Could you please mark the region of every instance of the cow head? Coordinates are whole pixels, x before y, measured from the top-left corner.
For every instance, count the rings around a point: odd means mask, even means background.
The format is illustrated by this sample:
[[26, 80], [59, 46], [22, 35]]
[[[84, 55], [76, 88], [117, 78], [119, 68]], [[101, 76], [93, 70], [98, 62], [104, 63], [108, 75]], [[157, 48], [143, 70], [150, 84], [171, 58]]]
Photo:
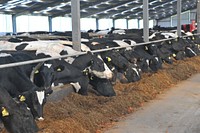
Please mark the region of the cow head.
[[[162, 61], [160, 57], [155, 56], [154, 55], [152, 59], [150, 59], [149, 64], [149, 66], [153, 72], [159, 71], [157, 70], [162, 68]], [[172, 60], [170, 56], [169, 60]]]
[[0, 89], [0, 96], [1, 94], [0, 101], [0, 118], [3, 123], [5, 127], [8, 132], [17, 133], [26, 133], [24, 132], [30, 133], [34, 133], [38, 131], [38, 128], [34, 119], [33, 116], [25, 103], [19, 102], [14, 100], [5, 89], [1, 88]]
[[101, 79], [97, 77], [93, 76], [95, 77], [93, 77], [90, 79], [90, 83], [93, 87], [100, 95], [110, 97], [112, 96], [116, 96], [116, 94], [113, 87], [112, 83], [107, 79]]
[[91, 64], [89, 68], [89, 72], [97, 77], [102, 78], [111, 79], [112, 77], [112, 72], [105, 63], [102, 59], [100, 55], [94, 56], [96, 55], [92, 56], [91, 62], [90, 62]]
[[24, 132], [34, 133], [38, 131], [38, 128], [34, 119], [31, 113], [27, 108], [27, 106], [23, 103], [15, 103], [15, 106], [11, 105], [6, 106], [0, 105], [1, 113], [0, 118], [2, 121], [5, 127], [8, 132], [20, 132], [20, 133]]
[[53, 82], [54, 80], [54, 76], [55, 72], [52, 64], [50, 63], [44, 63], [39, 69], [34, 71], [34, 83], [39, 87], [43, 87], [47, 90], [50, 90]]
[[135, 82], [141, 79], [141, 76], [139, 71], [136, 67], [131, 64], [131, 65], [128, 66], [128, 67], [124, 73], [125, 77], [127, 78], [128, 82]]
[[30, 109], [35, 119], [36, 118], [38, 120], [44, 120], [43, 115], [43, 107], [46, 102], [46, 98], [48, 91], [49, 90], [38, 88], [40, 89], [31, 90], [23, 93], [18, 96], [20, 97], [18, 97], [20, 102], [25, 102]]

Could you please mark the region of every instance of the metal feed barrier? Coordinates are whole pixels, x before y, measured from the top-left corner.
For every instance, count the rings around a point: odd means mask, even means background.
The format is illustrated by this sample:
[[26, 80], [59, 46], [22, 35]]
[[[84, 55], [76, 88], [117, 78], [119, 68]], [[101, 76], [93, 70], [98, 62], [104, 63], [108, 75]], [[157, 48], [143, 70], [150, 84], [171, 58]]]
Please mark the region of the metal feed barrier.
[[[75, 54], [66, 55], [51, 57], [39, 59], [27, 61], [20, 62], [14, 63], [12, 63], [0, 65], [0, 69], [3, 68], [18, 66], [30, 64], [43, 62], [51, 60], [60, 59], [64, 59], [64, 58], [77, 56], [87, 54], [87, 52], [79, 52]], [[134, 45], [125, 46], [121, 47], [115, 47], [103, 49], [90, 51], [93, 53], [98, 53], [107, 51], [116, 50], [123, 49], [131, 47], [144, 45], [149, 44], [161, 42], [177, 39], [178, 38], [170, 38], [168, 39], [164, 39], [153, 41], [143, 43], [139, 43]], [[189, 36], [185, 35], [187, 36], [182, 36], [182, 38], [191, 36], [190, 34]], [[196, 34], [192, 34], [195, 35], [200, 35], [200, 33]]]

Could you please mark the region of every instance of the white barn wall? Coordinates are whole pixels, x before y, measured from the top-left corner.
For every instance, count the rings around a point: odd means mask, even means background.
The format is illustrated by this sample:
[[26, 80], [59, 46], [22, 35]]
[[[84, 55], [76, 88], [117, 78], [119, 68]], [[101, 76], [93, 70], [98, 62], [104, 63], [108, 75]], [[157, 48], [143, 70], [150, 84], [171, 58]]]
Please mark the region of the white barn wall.
[[132, 19], [128, 21], [128, 29], [138, 29], [138, 20], [136, 19]]
[[11, 19], [12, 21], [12, 16], [10, 15], [0, 14], [0, 32], [12, 32], [12, 22]]
[[[154, 24], [154, 21], [153, 20], [149, 20], [149, 28], [153, 28]], [[139, 29], [142, 29], [143, 27], [143, 20], [139, 20]]]
[[171, 27], [171, 18], [165, 18], [167, 19], [158, 20], [158, 25], [162, 27]]
[[72, 27], [71, 23], [72, 25], [71, 18], [69, 17], [55, 17], [57, 18], [53, 18], [52, 21], [52, 31], [72, 31]]
[[49, 17], [41, 16], [27, 16], [23, 15], [16, 18], [17, 23], [16, 21], [17, 27], [17, 32], [23, 32], [38, 31], [49, 31], [48, 18]]
[[[181, 16], [181, 24], [191, 24], [192, 21], [196, 19], [196, 10], [190, 10], [192, 11], [187, 11], [182, 13]], [[162, 27], [172, 27], [177, 26], [177, 15], [176, 15], [160, 20], [158, 20], [158, 25]]]
[[116, 20], [115, 21], [115, 28], [126, 29], [127, 29], [127, 23], [126, 19], [118, 19]]
[[113, 27], [113, 20], [111, 19], [99, 19], [99, 28], [100, 30], [111, 29], [109, 28]]
[[[181, 14], [181, 24], [190, 24], [190, 12], [185, 12]], [[174, 27], [178, 26], [177, 25], [177, 15], [171, 17], [172, 21], [172, 22], [171, 26]]]
[[94, 18], [82, 18], [81, 21], [81, 30], [83, 31], [87, 31], [91, 29], [93, 30], [96, 29], [96, 19]]

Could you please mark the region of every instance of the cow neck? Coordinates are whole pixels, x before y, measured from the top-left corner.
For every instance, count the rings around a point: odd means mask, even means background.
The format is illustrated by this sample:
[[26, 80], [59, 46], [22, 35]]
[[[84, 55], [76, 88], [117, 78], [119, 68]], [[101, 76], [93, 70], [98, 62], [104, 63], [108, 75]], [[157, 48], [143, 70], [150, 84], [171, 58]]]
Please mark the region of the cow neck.
[[72, 65], [74, 65], [74, 66], [79, 68], [81, 70], [87, 69], [86, 68], [91, 66], [91, 62], [93, 59], [93, 55], [91, 54], [85, 54], [87, 55], [83, 55], [78, 57], [73, 61]]
[[41, 105], [42, 105], [45, 97], [45, 92], [43, 91], [36, 91], [36, 96], [37, 94], [38, 101], [40, 104]]

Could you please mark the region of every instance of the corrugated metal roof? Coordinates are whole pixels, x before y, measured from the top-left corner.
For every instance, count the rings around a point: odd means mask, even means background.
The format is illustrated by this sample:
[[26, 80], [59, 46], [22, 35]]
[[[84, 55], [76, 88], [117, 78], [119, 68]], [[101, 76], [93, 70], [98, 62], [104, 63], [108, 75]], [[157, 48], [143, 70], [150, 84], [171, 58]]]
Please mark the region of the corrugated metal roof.
[[[142, 16], [143, 0], [80, 0], [81, 4], [81, 18], [85, 17], [102, 18], [108, 18], [119, 19], [123, 18], [132, 19], [142, 19]], [[31, 14], [32, 15], [39, 15], [56, 17], [59, 16], [71, 16], [71, 0], [1, 0], [0, 3], [0, 13], [10, 14], [23, 15]], [[177, 0], [149, 0], [149, 15], [150, 19], [160, 19], [168, 17], [176, 14], [177, 10]], [[197, 8], [196, 7], [197, 1], [195, 0], [182, 0], [182, 11], [184, 11]]]

